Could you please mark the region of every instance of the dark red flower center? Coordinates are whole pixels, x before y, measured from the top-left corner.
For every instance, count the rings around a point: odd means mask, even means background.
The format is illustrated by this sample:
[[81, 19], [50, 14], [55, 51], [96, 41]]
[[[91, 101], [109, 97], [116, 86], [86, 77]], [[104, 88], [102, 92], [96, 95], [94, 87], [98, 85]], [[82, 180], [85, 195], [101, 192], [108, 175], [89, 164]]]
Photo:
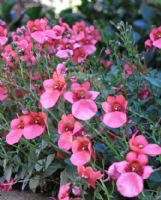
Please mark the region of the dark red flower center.
[[59, 80], [54, 84], [54, 89], [61, 90], [64, 86], [64, 82], [63, 82]]
[[119, 103], [115, 103], [113, 106], [113, 110], [116, 111], [122, 111], [122, 108], [120, 104]]
[[87, 141], [85, 141], [81, 143], [80, 144], [78, 148], [78, 151], [89, 151], [88, 148], [89, 142]]
[[84, 89], [80, 89], [75, 92], [74, 93], [74, 99], [85, 99], [86, 97], [86, 91]]
[[161, 37], [161, 32], [158, 32], [156, 35], [156, 39], [160, 39]]
[[143, 169], [139, 162], [137, 161], [133, 161], [135, 162], [130, 163], [126, 169], [124, 170], [127, 172], [134, 172], [141, 176], [143, 173]]

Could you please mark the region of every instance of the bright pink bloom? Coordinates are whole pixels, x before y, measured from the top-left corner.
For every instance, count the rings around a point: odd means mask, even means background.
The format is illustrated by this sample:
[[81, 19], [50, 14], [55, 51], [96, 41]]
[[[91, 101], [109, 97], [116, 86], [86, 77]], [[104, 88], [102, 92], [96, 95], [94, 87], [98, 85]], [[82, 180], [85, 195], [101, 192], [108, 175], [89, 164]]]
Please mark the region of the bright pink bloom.
[[90, 91], [90, 83], [88, 82], [84, 82], [83, 84], [75, 83], [74, 82], [71, 86], [71, 91], [65, 92], [64, 97], [64, 98], [72, 104], [72, 112], [73, 116], [81, 120], [88, 120], [94, 116], [96, 114], [97, 110], [97, 106], [94, 101], [97, 97], [99, 94], [99, 92], [95, 91]]
[[103, 116], [103, 120], [102, 121], [108, 126], [112, 128], [118, 128], [122, 126], [126, 123], [127, 119], [126, 113], [126, 109], [128, 101], [126, 101], [123, 95], [118, 95], [114, 96], [108, 96], [107, 98], [107, 102], [103, 102], [102, 105], [103, 110], [107, 113]]
[[100, 179], [104, 176], [100, 171], [96, 171], [96, 172], [90, 167], [79, 166], [77, 167], [78, 175], [81, 177], [87, 179], [88, 182], [95, 190], [96, 186], [96, 181]]
[[82, 125], [77, 121], [74, 119], [73, 115], [69, 114], [70, 115], [63, 115], [61, 120], [59, 121], [58, 126], [58, 132], [60, 135], [60, 139], [59, 137], [58, 144], [59, 148], [65, 151], [68, 151], [72, 146], [73, 136], [77, 135], [83, 128], [83, 125]]
[[27, 24], [27, 28], [30, 33], [32, 33], [36, 31], [44, 31], [46, 28], [47, 23], [47, 19], [43, 18], [45, 19], [37, 19], [34, 21], [28, 21]]
[[7, 98], [8, 97], [8, 93], [6, 85], [0, 81], [0, 101], [5, 101]]
[[155, 144], [149, 144], [145, 137], [142, 135], [137, 135], [139, 136], [133, 135], [131, 139], [129, 141], [130, 149], [135, 152], [150, 155], [148, 156], [152, 156], [154, 157], [161, 154], [161, 147], [159, 145]]
[[79, 137], [77, 137], [75, 141], [72, 144], [72, 153], [73, 153], [70, 159], [73, 165], [74, 165], [78, 166], [83, 165], [88, 162], [90, 161], [91, 157], [92, 156], [95, 160], [95, 155], [94, 151], [92, 147], [91, 141], [87, 138]]
[[41, 112], [35, 113], [37, 112], [32, 112], [27, 115], [25, 115], [18, 117], [18, 118], [11, 121], [11, 126], [10, 124], [11, 129], [9, 133], [7, 134], [6, 139], [7, 143], [11, 145], [17, 143], [21, 138], [23, 136], [27, 139], [33, 139], [41, 135], [45, 130], [47, 118], [46, 114]]
[[80, 131], [83, 127], [83, 125], [79, 123], [79, 122], [74, 119], [73, 115], [69, 114], [67, 115], [63, 115], [61, 120], [59, 121], [58, 126], [58, 133], [61, 134], [69, 133], [69, 131], [71, 135], [73, 135]]
[[26, 115], [22, 116], [12, 120], [10, 125], [11, 129], [9, 133], [7, 134], [6, 139], [7, 143], [11, 145], [17, 143], [19, 141], [23, 134], [23, 130], [26, 125], [27, 125], [30, 120], [30, 117], [28, 116], [24, 116]]
[[0, 184], [0, 191], [12, 191], [13, 190], [12, 186], [13, 188], [14, 181], [12, 178], [9, 182], [5, 180], [1, 181]]
[[72, 59], [73, 62], [78, 63], [85, 62], [87, 60], [88, 54], [85, 50], [84, 48], [80, 47], [81, 48], [76, 48], [74, 51], [74, 53]]
[[153, 171], [153, 169], [149, 166], [147, 165], [148, 161], [148, 157], [143, 154], [138, 154], [134, 152], [130, 152], [126, 155], [126, 159], [127, 161], [116, 162], [112, 164], [109, 168], [107, 172], [110, 178], [116, 180], [116, 183], [117, 189], [123, 196], [128, 197], [134, 197], [139, 195], [143, 190], [143, 180], [148, 178], [151, 174]]
[[43, 84], [45, 91], [41, 96], [40, 98], [40, 102], [43, 108], [50, 108], [54, 106], [57, 102], [61, 94], [63, 94], [66, 88], [66, 84], [64, 76], [65, 75], [59, 74], [56, 72], [54, 72], [53, 77], [52, 79], [45, 80]]
[[153, 28], [150, 34], [150, 39], [152, 42], [152, 44], [153, 46], [158, 48], [161, 49], [161, 26], [157, 28]]
[[24, 127], [23, 132], [24, 137], [29, 140], [32, 139], [33, 139], [43, 134], [45, 130], [46, 127], [47, 117], [45, 113], [41, 112], [35, 113], [37, 112], [33, 112], [29, 113], [30, 120], [29, 121], [27, 125], [27, 126]]
[[68, 183], [66, 184], [61, 186], [58, 194], [58, 200], [70, 200], [69, 194], [68, 194], [70, 187], [70, 183]]

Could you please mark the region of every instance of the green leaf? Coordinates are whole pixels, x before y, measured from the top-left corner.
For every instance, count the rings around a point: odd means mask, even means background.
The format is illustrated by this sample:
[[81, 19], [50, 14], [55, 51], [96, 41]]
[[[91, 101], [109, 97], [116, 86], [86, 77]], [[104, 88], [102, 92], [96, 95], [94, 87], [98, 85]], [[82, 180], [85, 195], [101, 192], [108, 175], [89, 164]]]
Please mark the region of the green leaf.
[[159, 79], [146, 76], [147, 77], [143, 77], [153, 85], [157, 87], [161, 88], [161, 80]]
[[36, 190], [36, 189], [39, 185], [40, 181], [40, 177], [41, 176], [37, 175], [31, 179], [29, 183], [29, 187], [34, 193]]
[[51, 165], [47, 168], [42, 176], [45, 178], [46, 177], [48, 177], [52, 175], [59, 169], [60, 169], [64, 167], [59, 163], [54, 162], [52, 166]]
[[76, 168], [72, 167], [73, 166], [68, 166], [61, 172], [60, 179], [60, 185], [62, 185], [68, 182], [76, 179]]
[[42, 7], [40, 6], [34, 6], [36, 7], [31, 7], [26, 9], [25, 12], [29, 17], [32, 21], [33, 20], [37, 18], [40, 18], [41, 17], [41, 13]]
[[55, 155], [54, 157], [54, 154], [49, 154], [51, 155], [48, 155], [46, 162], [45, 169], [47, 169], [54, 159]]
[[12, 174], [12, 166], [10, 166], [12, 165], [8, 166], [5, 168], [4, 175], [6, 180], [9, 181], [10, 181]]

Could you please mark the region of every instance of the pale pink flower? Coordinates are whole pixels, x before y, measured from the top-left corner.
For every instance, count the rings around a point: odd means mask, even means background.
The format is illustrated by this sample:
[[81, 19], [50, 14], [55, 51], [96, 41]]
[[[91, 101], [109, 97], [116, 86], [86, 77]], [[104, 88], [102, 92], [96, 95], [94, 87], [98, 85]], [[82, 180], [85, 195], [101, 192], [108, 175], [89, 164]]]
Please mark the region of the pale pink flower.
[[40, 102], [43, 108], [50, 108], [54, 106], [57, 102], [60, 96], [61, 95], [63, 94], [66, 88], [66, 84], [64, 76], [65, 75], [59, 74], [56, 72], [53, 73], [53, 78], [51, 79], [45, 80], [43, 84], [45, 91], [41, 96], [40, 98]]
[[117, 95], [115, 96], [109, 96], [107, 97], [107, 101], [102, 103], [102, 107], [103, 109], [106, 113], [103, 117], [102, 121], [108, 126], [112, 128], [118, 128], [122, 126], [126, 123], [127, 119], [126, 113], [126, 109], [128, 101], [126, 101], [123, 95]]
[[87, 179], [88, 182], [91, 186], [92, 187], [95, 189], [96, 187], [96, 181], [100, 179], [104, 176], [100, 171], [95, 171], [90, 167], [79, 166], [77, 167], [78, 175], [81, 177]]
[[161, 26], [157, 28], [153, 28], [150, 34], [150, 40], [152, 41], [152, 45], [157, 48], [161, 49]]
[[128, 197], [135, 197], [139, 195], [143, 190], [143, 180], [149, 178], [149, 177], [153, 171], [152, 167], [151, 167], [147, 165], [148, 161], [148, 159], [146, 155], [142, 154], [138, 154], [134, 152], [130, 152], [126, 155], [126, 159], [127, 161], [116, 162], [112, 164], [109, 168], [107, 172], [109, 176], [109, 178], [116, 180], [116, 183], [117, 189], [123, 196]]
[[74, 142], [73, 140], [72, 147], [72, 153], [73, 153], [70, 159], [73, 165], [74, 165], [78, 166], [83, 165], [88, 162], [90, 161], [91, 157], [92, 156], [95, 160], [95, 155], [94, 150], [93, 150], [91, 141], [87, 138], [79, 137], [78, 136]]
[[97, 110], [97, 106], [94, 101], [96, 99], [99, 94], [99, 92], [95, 91], [90, 91], [90, 83], [88, 82], [84, 82], [83, 84], [75, 83], [74, 82], [71, 86], [71, 91], [65, 92], [64, 97], [66, 100], [72, 104], [72, 112], [73, 116], [81, 120], [88, 120], [94, 116], [96, 114]]
[[68, 183], [66, 184], [61, 186], [58, 194], [58, 200], [70, 200], [69, 194], [68, 194], [70, 187], [70, 183]]
[[141, 135], [135, 136], [137, 135], [133, 135], [131, 139], [129, 141], [130, 149], [135, 152], [150, 155], [148, 156], [152, 156], [154, 157], [161, 154], [161, 147], [159, 145], [155, 144], [148, 144], [150, 143], [146, 140], [145, 136]]
[[79, 132], [83, 129], [83, 125], [79, 123], [79, 122], [74, 119], [73, 115], [69, 114], [70, 115], [63, 115], [61, 120], [59, 121], [58, 126], [58, 132], [60, 135], [60, 139], [59, 137], [58, 144], [59, 148], [65, 151], [68, 151], [72, 146], [73, 137]]
[[6, 139], [7, 143], [11, 145], [17, 143], [21, 138], [23, 135], [27, 140], [33, 139], [43, 134], [45, 130], [47, 118], [46, 114], [41, 112], [35, 113], [37, 112], [32, 112], [26, 115], [21, 116], [13, 120], [12, 120], [10, 125], [11, 129], [9, 133], [7, 134]]

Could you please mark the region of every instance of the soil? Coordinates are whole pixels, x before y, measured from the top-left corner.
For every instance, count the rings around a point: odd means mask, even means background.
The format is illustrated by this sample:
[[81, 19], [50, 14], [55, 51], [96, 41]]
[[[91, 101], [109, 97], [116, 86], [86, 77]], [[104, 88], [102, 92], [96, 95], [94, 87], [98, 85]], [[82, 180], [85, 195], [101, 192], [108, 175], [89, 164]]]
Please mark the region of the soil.
[[48, 197], [38, 194], [23, 192], [14, 191], [8, 192], [1, 192], [0, 190], [0, 200], [52, 200], [50, 199], [52, 198]]

